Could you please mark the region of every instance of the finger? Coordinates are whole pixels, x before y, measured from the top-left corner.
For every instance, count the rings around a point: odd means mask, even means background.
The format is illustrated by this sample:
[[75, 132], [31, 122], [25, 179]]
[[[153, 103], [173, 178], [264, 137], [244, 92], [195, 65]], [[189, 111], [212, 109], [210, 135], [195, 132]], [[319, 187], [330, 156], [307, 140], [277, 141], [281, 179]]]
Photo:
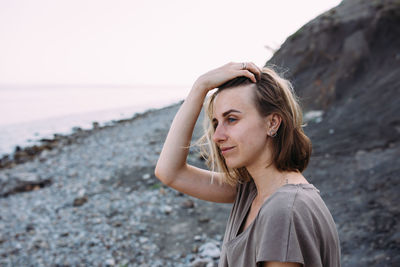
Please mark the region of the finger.
[[239, 70], [243, 70], [247, 69], [247, 64], [249, 63], [245, 62], [240, 62], [242, 63], [237, 63], [235, 64]]
[[257, 80], [254, 74], [248, 70], [247, 69], [245, 70], [241, 70], [240, 72], [240, 76], [244, 76], [248, 78], [255, 83], [257, 82]]
[[260, 81], [261, 79], [261, 71], [258, 67], [257, 65], [256, 65], [252, 62], [248, 62], [246, 68], [248, 70], [252, 72], [256, 77], [257, 81]]

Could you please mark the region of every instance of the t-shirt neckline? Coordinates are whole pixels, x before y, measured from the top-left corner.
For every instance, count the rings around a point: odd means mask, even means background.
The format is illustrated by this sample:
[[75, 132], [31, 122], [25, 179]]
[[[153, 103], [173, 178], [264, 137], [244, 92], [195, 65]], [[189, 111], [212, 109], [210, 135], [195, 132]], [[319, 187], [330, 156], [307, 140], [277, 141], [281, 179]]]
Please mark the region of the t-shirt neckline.
[[309, 183], [303, 183], [295, 184], [291, 183], [285, 184], [275, 190], [275, 192], [270, 195], [263, 203], [259, 209], [256, 216], [255, 217], [249, 226], [243, 231], [239, 234], [237, 234], [239, 231], [242, 224], [243, 224], [246, 217], [249, 211], [250, 211], [251, 205], [256, 196], [256, 188], [255, 184], [253, 180], [252, 180], [247, 183], [251, 183], [251, 192], [249, 198], [251, 198], [251, 200], [246, 208], [246, 212], [243, 218], [241, 218], [239, 228], [235, 233], [235, 237], [229, 241], [229, 243], [234, 240], [238, 239], [242, 236], [246, 234], [245, 233], [250, 231], [250, 228], [252, 228], [256, 221], [263, 207], [271, 200], [273, 196], [283, 189], [289, 187], [298, 188], [300, 187], [304, 189], [315, 189], [319, 194], [319, 191], [313, 184]]

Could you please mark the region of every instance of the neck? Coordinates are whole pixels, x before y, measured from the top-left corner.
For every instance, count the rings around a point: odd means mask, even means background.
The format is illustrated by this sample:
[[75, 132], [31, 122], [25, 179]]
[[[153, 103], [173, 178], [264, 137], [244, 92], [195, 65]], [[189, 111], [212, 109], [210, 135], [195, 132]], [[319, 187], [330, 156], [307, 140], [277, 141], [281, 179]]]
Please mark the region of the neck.
[[257, 198], [263, 198], [267, 197], [277, 190], [280, 187], [288, 182], [289, 176], [288, 178], [289, 173], [280, 171], [273, 164], [267, 167], [257, 168], [246, 168], [252, 177], [256, 186], [257, 190]]
[[299, 171], [282, 171], [278, 170], [276, 166], [272, 161], [272, 156], [268, 149], [266, 151], [267, 154], [263, 157], [260, 157], [260, 161], [255, 161], [251, 164], [247, 165], [246, 168], [249, 173], [253, 179], [257, 189], [256, 201], [261, 201], [261, 202], [267, 198], [279, 188], [285, 184], [290, 183], [298, 184], [301, 183], [309, 183]]

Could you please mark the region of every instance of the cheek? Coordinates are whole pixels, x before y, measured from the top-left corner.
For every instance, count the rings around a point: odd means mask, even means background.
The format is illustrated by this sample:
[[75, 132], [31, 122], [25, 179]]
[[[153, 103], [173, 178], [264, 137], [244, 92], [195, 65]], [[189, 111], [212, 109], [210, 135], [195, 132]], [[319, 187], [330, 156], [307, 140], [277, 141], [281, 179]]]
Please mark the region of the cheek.
[[254, 148], [258, 148], [265, 147], [265, 146], [267, 142], [267, 133], [263, 128], [258, 125], [253, 125], [253, 127], [243, 127], [247, 130], [241, 131], [240, 136], [239, 142], [246, 147], [243, 148], [245, 149], [247, 148], [253, 150]]

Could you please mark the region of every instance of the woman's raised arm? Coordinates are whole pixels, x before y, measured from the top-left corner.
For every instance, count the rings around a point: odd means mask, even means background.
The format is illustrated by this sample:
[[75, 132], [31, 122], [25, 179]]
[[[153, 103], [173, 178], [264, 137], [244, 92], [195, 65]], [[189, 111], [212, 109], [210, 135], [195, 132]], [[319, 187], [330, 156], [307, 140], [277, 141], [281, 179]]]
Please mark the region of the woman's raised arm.
[[[232, 203], [236, 195], [236, 188], [225, 183], [221, 183], [223, 177], [221, 173], [213, 172], [189, 165], [186, 161], [195, 124], [200, 113], [207, 92], [234, 78], [241, 76], [246, 76], [256, 83], [256, 76], [259, 77], [260, 73], [258, 68], [252, 63], [247, 64], [239, 63], [229, 63], [219, 68], [211, 71], [199, 77], [194, 84], [189, 94], [178, 111], [173, 121], [166, 139], [155, 169], [155, 174], [164, 184], [181, 192], [204, 200], [225, 203]], [[211, 184], [211, 178], [213, 175], [215, 182]]]

